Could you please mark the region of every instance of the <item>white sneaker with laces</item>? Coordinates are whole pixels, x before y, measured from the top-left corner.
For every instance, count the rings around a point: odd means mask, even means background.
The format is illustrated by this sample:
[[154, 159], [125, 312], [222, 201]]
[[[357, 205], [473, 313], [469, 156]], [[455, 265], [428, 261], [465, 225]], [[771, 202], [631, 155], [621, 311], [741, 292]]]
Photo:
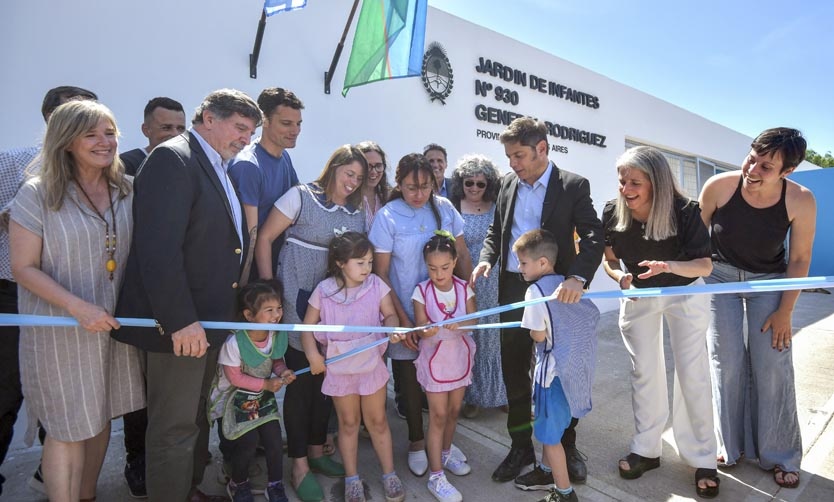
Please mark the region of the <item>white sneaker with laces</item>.
[[408, 452], [408, 465], [410, 470], [415, 476], [420, 477], [426, 473], [428, 469], [428, 459], [425, 450], [418, 450], [420, 451]]
[[463, 498], [460, 492], [448, 482], [445, 474], [431, 476], [428, 482], [427, 486], [432, 495], [440, 502], [462, 502]]
[[447, 457], [443, 459], [443, 468], [458, 476], [462, 476], [471, 473], [471, 468], [466, 462], [462, 461], [457, 457], [450, 452], [450, 453]]
[[450, 447], [450, 451], [451, 455], [457, 457], [460, 461], [465, 462], [469, 461], [467, 457], [453, 442]]

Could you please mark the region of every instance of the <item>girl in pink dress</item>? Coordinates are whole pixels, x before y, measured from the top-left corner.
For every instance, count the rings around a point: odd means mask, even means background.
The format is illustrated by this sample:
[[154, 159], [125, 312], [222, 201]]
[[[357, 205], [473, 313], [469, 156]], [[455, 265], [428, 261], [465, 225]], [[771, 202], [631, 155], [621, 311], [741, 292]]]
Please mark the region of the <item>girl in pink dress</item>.
[[[466, 387], [471, 383], [473, 366], [476, 347], [470, 333], [459, 328], [476, 323], [471, 320], [422, 330], [419, 355], [415, 362], [417, 379], [427, 394], [429, 409], [429, 423], [427, 439], [427, 449], [431, 475], [428, 482], [428, 490], [440, 501], [461, 501], [463, 496], [446, 480], [444, 468], [456, 475], [464, 475], [470, 472], [469, 464], [455, 456], [449, 454]], [[477, 311], [474, 293], [467, 283], [453, 275], [457, 259], [454, 237], [447, 231], [436, 231], [434, 236], [424, 246], [423, 255], [428, 271], [429, 279], [418, 284], [412, 296], [416, 325], [424, 325], [454, 318]]]
[[[405, 497], [403, 486], [394, 470], [391, 435], [385, 412], [386, 386], [389, 375], [383, 356], [387, 343], [324, 367], [326, 360], [386, 337], [381, 333], [344, 332], [302, 333], [302, 343], [313, 375], [325, 372], [321, 392], [332, 397], [339, 419], [338, 442], [345, 468], [345, 502], [364, 502], [364, 488], [357, 472], [358, 429], [362, 418], [369, 433], [383, 471], [382, 480], [386, 502], [401, 502]], [[352, 326], [397, 326], [398, 318], [391, 299], [390, 289], [379, 277], [372, 273], [373, 246], [365, 235], [357, 232], [346, 232], [330, 241], [328, 258], [328, 277], [317, 286], [310, 297], [304, 323]], [[391, 333], [388, 337], [390, 343], [398, 343], [404, 336]]]

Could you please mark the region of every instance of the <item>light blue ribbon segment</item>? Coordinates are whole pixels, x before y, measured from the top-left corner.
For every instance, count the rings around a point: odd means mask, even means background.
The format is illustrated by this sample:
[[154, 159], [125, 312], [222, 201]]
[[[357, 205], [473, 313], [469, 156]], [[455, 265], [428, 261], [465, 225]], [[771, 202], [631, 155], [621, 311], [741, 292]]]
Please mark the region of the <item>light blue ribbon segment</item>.
[[[232, 331], [244, 329], [254, 330], [309, 332], [347, 332], [370, 333], [396, 333], [405, 334], [422, 328], [362, 326], [324, 325], [256, 323], [206, 321], [199, 322], [205, 329], [228, 330]], [[78, 326], [77, 320], [71, 317], [58, 317], [38, 315], [12, 314], [0, 314], [0, 326], [42, 326], [73, 327]], [[157, 328], [157, 324], [153, 319], [131, 318], [121, 318], [116, 318], [122, 326]], [[510, 325], [520, 323], [489, 323], [469, 326], [465, 326], [467, 330], [482, 330], [498, 328], [518, 327]]]
[[[636, 288], [625, 290], [616, 290], [585, 293], [581, 298], [597, 299], [647, 298], [653, 297], [710, 294], [730, 294], [767, 292], [834, 287], [834, 276], [820, 276], [817, 277], [773, 279], [769, 280], [725, 283], [678, 286], [654, 288]], [[427, 327], [434, 327], [456, 322], [461, 322], [501, 313], [552, 300], [554, 297], [542, 297], [503, 305], [428, 325]]]
[[[387, 342], [388, 338], [384, 338], [364, 346], [358, 347], [352, 350], [336, 356], [325, 361], [325, 365], [329, 365], [355, 355], [383, 344]], [[496, 328], [500, 329], [509, 328], [517, 328], [521, 326], [521, 322], [507, 322], [505, 323], [496, 323], [477, 325], [478, 329], [489, 329]], [[298, 370], [295, 375], [306, 373], [310, 371], [309, 367]], [[476, 327], [474, 326], [467, 326], [463, 328], [468, 330]]]
[[[253, 323], [219, 322], [207, 321], [200, 324], [207, 329], [236, 330], [242, 329], [283, 331], [356, 332], [397, 333], [404, 334], [420, 328], [414, 328], [324, 325]], [[33, 315], [9, 314], [0, 314], [0, 326], [48, 326], [71, 327], [78, 326], [78, 322], [74, 318]], [[389, 338], [385, 337], [373, 343], [359, 347], [325, 361], [326, 366], [371, 349], [387, 342]], [[155, 328], [157, 324], [152, 319], [130, 318], [116, 318], [122, 325], [126, 326]], [[515, 328], [520, 326], [521, 322], [507, 322], [505, 323], [489, 323], [470, 326], [466, 326], [467, 330], [477, 330]], [[311, 368], [307, 367], [296, 371], [296, 375], [309, 372]]]

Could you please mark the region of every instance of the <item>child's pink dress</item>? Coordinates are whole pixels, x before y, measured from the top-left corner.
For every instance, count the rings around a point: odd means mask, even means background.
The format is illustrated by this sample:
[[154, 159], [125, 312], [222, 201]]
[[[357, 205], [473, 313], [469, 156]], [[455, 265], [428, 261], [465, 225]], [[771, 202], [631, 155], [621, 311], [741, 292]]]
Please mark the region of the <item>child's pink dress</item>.
[[[435, 336], [421, 339], [418, 358], [414, 361], [418, 381], [426, 392], [445, 392], [470, 385], [472, 380], [472, 371], [476, 349], [475, 343], [468, 331], [458, 330], [451, 330], [441, 327]], [[453, 277], [455, 297], [455, 305], [451, 312], [446, 311], [450, 309], [439, 301], [437, 292], [430, 279], [418, 284], [413, 298], [419, 296], [424, 306], [426, 315], [430, 323], [466, 315], [466, 302], [468, 289], [466, 283], [457, 277]]]
[[[339, 289], [334, 278], [327, 278], [318, 285], [310, 297], [309, 304], [320, 311], [320, 324], [354, 326], [381, 326], [380, 304], [382, 299], [391, 289], [377, 276], [371, 273], [359, 287]], [[322, 385], [322, 392], [328, 396], [372, 395], [387, 383], [389, 375], [383, 356], [387, 347], [387, 342], [376, 347], [333, 364], [328, 365]], [[382, 333], [330, 332], [313, 333], [315, 338], [322, 346], [326, 360], [360, 346], [366, 345], [388, 336]]]

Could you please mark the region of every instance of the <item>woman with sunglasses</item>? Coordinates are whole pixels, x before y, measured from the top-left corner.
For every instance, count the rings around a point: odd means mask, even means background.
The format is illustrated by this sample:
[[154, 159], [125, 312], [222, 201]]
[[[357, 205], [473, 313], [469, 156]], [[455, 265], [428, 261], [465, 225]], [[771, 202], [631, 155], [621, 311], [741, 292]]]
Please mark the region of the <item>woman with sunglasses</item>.
[[[496, 198], [500, 183], [500, 173], [492, 161], [483, 155], [471, 154], [460, 158], [453, 174], [449, 197], [464, 219], [464, 236], [471, 256], [479, 256], [486, 235], [493, 218]], [[493, 408], [507, 405], [506, 391], [501, 374], [500, 338], [496, 329], [475, 331], [472, 335], [478, 348], [476, 353], [471, 385], [466, 390], [462, 415], [466, 418], [474, 418], [479, 412], [479, 408]], [[478, 311], [498, 305], [498, 274], [492, 274], [487, 278], [482, 277], [474, 284]], [[494, 315], [480, 321], [487, 323], [499, 323], [499, 315]]]

